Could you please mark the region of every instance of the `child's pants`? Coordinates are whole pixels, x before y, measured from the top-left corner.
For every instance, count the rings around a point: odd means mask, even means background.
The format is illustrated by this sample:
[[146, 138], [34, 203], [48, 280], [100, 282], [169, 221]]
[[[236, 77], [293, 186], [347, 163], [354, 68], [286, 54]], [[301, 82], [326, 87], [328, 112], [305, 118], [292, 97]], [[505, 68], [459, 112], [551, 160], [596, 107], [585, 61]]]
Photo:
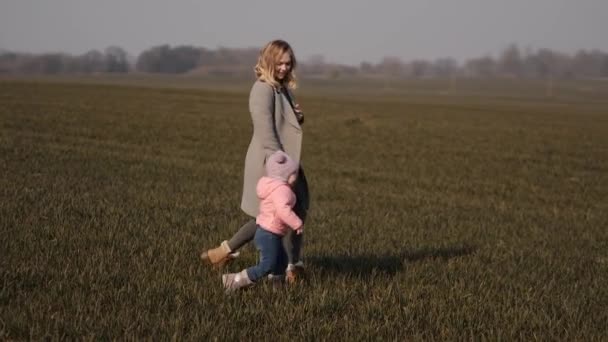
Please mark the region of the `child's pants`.
[[[303, 234], [296, 234], [294, 230], [289, 229], [287, 233], [283, 238], [283, 244], [288, 257], [288, 263], [294, 264], [301, 261], [301, 251]], [[251, 219], [239, 229], [237, 233], [227, 242], [232, 251], [236, 251], [254, 238], [258, 227], [254, 219]]]
[[254, 238], [254, 242], [260, 253], [259, 262], [256, 266], [251, 267], [246, 270], [248, 276], [251, 281], [255, 282], [261, 278], [269, 274], [278, 275], [284, 275], [288, 263], [287, 256], [282, 242], [283, 236], [270, 232], [257, 225], [257, 227]]

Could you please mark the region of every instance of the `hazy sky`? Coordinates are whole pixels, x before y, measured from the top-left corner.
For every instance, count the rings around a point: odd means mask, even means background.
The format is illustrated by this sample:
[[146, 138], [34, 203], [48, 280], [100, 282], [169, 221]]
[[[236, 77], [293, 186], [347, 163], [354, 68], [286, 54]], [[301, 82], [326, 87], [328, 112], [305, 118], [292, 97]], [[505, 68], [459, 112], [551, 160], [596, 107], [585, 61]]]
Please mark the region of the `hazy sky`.
[[119, 45], [134, 55], [152, 46], [167, 43], [171, 45], [186, 44], [215, 49], [219, 46], [234, 47], [259, 47], [272, 38], [283, 38], [290, 42], [299, 58], [304, 60], [312, 54], [323, 54], [327, 61], [357, 64], [362, 61], [378, 62], [384, 56], [397, 56], [406, 61], [418, 58], [430, 59], [451, 56], [460, 60], [490, 54], [496, 55], [510, 43], [516, 43], [523, 48], [545, 47], [570, 53], [582, 48], [608, 50], [608, 0], [369, 0], [333, 1], [329, 0], [283, 1], [259, 0], [250, 1], [158, 0], [0, 0], [0, 49], [28, 52], [43, 52], [56, 51], [80, 54], [92, 49], [103, 49], [110, 45]]

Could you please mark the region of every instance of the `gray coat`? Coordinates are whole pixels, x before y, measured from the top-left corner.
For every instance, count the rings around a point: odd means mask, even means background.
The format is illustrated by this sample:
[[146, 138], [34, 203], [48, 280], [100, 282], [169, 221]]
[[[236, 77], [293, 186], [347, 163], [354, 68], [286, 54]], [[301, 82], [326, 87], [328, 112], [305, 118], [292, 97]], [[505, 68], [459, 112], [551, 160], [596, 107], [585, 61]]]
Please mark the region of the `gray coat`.
[[[280, 91], [275, 90], [270, 84], [257, 80], [251, 90], [249, 100], [249, 108], [253, 125], [253, 133], [245, 160], [243, 191], [241, 207], [245, 213], [253, 217], [257, 216], [259, 209], [259, 200], [256, 193], [257, 182], [265, 173], [264, 166], [266, 158], [278, 150], [283, 150], [293, 159], [300, 162], [302, 138], [302, 130], [291, 105], [285, 93], [285, 88]], [[309, 197], [307, 181], [301, 166], [297, 182], [294, 189], [297, 199], [295, 210], [299, 217], [304, 221], [309, 204]], [[295, 99], [290, 92], [291, 99]]]

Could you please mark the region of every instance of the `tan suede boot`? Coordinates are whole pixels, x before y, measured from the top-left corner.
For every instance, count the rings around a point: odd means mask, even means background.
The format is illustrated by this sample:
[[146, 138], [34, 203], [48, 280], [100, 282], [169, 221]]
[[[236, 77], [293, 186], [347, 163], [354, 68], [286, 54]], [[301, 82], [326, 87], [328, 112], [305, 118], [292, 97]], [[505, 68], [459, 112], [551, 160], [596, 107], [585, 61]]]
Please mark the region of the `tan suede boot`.
[[202, 252], [200, 256], [203, 262], [207, 263], [216, 268], [221, 268], [234, 259], [234, 255], [231, 254], [231, 250], [228, 245], [227, 241], [223, 241], [218, 247], [207, 250]]

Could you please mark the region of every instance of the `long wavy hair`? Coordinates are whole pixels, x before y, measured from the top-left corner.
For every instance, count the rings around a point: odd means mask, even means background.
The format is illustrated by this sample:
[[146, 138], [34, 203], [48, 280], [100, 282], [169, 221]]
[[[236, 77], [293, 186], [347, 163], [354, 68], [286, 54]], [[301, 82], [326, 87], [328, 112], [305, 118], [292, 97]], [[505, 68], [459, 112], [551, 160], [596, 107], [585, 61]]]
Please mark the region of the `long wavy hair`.
[[[295, 89], [297, 85], [296, 79], [295, 70], [297, 64], [294, 52], [290, 45], [285, 40], [273, 40], [265, 45], [260, 52], [257, 63], [254, 69], [257, 78], [271, 85], [278, 90], [282, 86], [286, 86], [291, 89]], [[290, 72], [286, 74], [283, 80], [276, 80], [276, 66], [284, 53], [289, 53], [291, 60], [291, 67]]]

